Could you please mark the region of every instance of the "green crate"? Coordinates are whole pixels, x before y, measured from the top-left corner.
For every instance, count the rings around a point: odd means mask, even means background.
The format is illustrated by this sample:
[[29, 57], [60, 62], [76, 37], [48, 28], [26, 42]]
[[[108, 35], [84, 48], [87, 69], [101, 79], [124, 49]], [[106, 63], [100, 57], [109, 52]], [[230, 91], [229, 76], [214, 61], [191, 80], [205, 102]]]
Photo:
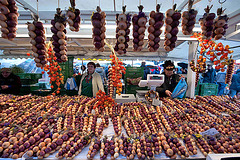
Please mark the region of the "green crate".
[[217, 95], [218, 91], [218, 85], [217, 84], [209, 83], [202, 83], [201, 85], [200, 92], [200, 96], [204, 96]]
[[74, 57], [68, 57], [68, 61], [64, 62], [59, 64], [62, 69], [61, 73], [64, 75], [64, 80], [65, 82], [67, 78], [72, 77], [73, 73], [73, 61]]
[[199, 95], [200, 91], [199, 93], [200, 89], [200, 84], [198, 84], [196, 88], [195, 86], [195, 95]]
[[38, 73], [21, 73], [17, 74], [20, 78], [21, 79], [41, 79], [42, 78], [42, 74]]
[[143, 77], [144, 75], [144, 67], [126, 67], [126, 71], [125, 78], [129, 77], [130, 78], [134, 78]]
[[30, 85], [22, 85], [22, 88], [21, 86], [19, 95], [24, 95], [32, 93], [31, 92], [31, 90]]
[[21, 79], [32, 79], [31, 76], [31, 74], [29, 73], [21, 73], [17, 74], [20, 78]]
[[147, 87], [141, 87], [133, 85], [130, 85], [126, 87], [126, 94], [132, 94], [136, 95], [136, 90], [147, 90]]
[[40, 96], [46, 96], [51, 94], [52, 93], [51, 90], [43, 90], [37, 89], [39, 90], [35, 90], [31, 92], [32, 94]]
[[22, 85], [29, 85], [38, 83], [38, 79], [22, 79], [20, 80]]
[[39, 84], [38, 83], [30, 85], [30, 91], [38, 90], [39, 88]]
[[41, 79], [42, 78], [42, 74], [40, 73], [32, 73], [31, 76], [32, 79]]

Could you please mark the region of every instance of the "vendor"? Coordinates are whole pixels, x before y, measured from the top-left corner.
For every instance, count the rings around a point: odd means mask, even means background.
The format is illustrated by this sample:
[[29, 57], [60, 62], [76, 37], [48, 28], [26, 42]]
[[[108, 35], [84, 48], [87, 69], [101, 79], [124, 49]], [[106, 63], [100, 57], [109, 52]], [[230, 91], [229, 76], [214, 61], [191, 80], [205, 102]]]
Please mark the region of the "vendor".
[[21, 84], [20, 77], [16, 75], [15, 75], [12, 73], [10, 68], [3, 68], [1, 69], [0, 82], [1, 87], [0, 89], [0, 93], [5, 94], [19, 94], [21, 86]]
[[171, 63], [171, 60], [167, 60], [163, 65], [164, 68], [164, 72], [161, 74], [164, 74], [164, 82], [161, 86], [156, 88], [156, 91], [159, 92], [159, 96], [162, 97], [171, 97], [173, 91], [180, 80], [181, 78], [182, 77], [178, 75], [173, 73], [173, 71], [175, 67], [172, 61]]
[[100, 90], [104, 91], [104, 89], [101, 77], [98, 73], [95, 72], [96, 66], [94, 62], [89, 62], [87, 65], [87, 72], [82, 75], [80, 82], [79, 90], [78, 94], [80, 95], [84, 95], [89, 97], [93, 97], [97, 95], [95, 94]]

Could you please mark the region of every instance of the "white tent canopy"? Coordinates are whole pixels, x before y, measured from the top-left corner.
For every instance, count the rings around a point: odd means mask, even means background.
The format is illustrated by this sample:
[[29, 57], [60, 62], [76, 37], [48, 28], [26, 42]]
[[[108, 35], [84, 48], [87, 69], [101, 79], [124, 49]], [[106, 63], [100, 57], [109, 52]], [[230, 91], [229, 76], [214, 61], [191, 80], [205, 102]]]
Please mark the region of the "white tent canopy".
[[[95, 52], [92, 42], [92, 28], [90, 20], [93, 11], [95, 11], [96, 7], [100, 4], [101, 9], [106, 12], [107, 16], [106, 19], [107, 23], [106, 28], [106, 37], [108, 42], [113, 45], [115, 44], [115, 30], [116, 26], [115, 21], [115, 17], [116, 13], [121, 13], [122, 4], [127, 5], [127, 11], [133, 14], [138, 12], [139, 1], [144, 7], [143, 11], [147, 13], [147, 15], [156, 8], [156, 0], [145, 0], [137, 1], [133, 0], [129, 1], [111, 0], [92, 0], [88, 1], [84, 0], [76, 0], [76, 8], [79, 8], [81, 12], [81, 22], [80, 31], [76, 33], [71, 31], [67, 27], [68, 45], [67, 44], [68, 54], [80, 58], [84, 57], [89, 58], [107, 58], [110, 54], [110, 50], [105, 46], [105, 52]], [[17, 37], [12, 42], [0, 37], [0, 50], [3, 50], [3, 55], [0, 55], [0, 57], [26, 57], [26, 53], [31, 52], [31, 44], [29, 43], [30, 39], [28, 35], [26, 21], [32, 21], [31, 11], [32, 12], [37, 15], [37, 0], [16, 0], [19, 10], [20, 15], [18, 24]], [[187, 60], [188, 46], [187, 41], [195, 40], [194, 38], [190, 38], [190, 36], [186, 36], [181, 33], [181, 26], [179, 26], [178, 40], [175, 49], [169, 53], [166, 52], [163, 47], [164, 37], [164, 30], [161, 36], [160, 47], [157, 52], [149, 52], [147, 46], [147, 38], [148, 34], [146, 29], [145, 35], [144, 46], [142, 52], [132, 52], [132, 40], [130, 40], [128, 49], [126, 55], [120, 56], [126, 59], [149, 59], [156, 60], [164, 59], [167, 57], [182, 60]], [[224, 39], [229, 40], [225, 43], [231, 46], [229, 47], [239, 46], [240, 32], [238, 23], [240, 22], [240, 16], [239, 1], [228, 0], [221, 6], [226, 9], [225, 13], [229, 16], [228, 29]], [[59, 3], [59, 7], [63, 10], [67, 10], [70, 5], [70, 0], [38, 0], [39, 4], [38, 7], [40, 20], [45, 24], [46, 34], [47, 40], [50, 40], [52, 34], [50, 30], [51, 25], [50, 22], [53, 18]], [[204, 8], [209, 4], [214, 6], [210, 11], [216, 13], [217, 8], [221, 7], [217, 0], [209, 2], [209, 0], [195, 0], [193, 7], [198, 10], [197, 21], [204, 14]], [[171, 9], [174, 1], [157, 0], [157, 3], [162, 4], [160, 11], [165, 13], [170, 7]], [[188, 0], [175, 0], [178, 9], [183, 11], [187, 9]], [[200, 32], [201, 30], [198, 22], [196, 22], [194, 30]], [[130, 34], [130, 39], [132, 39], [132, 30]]]

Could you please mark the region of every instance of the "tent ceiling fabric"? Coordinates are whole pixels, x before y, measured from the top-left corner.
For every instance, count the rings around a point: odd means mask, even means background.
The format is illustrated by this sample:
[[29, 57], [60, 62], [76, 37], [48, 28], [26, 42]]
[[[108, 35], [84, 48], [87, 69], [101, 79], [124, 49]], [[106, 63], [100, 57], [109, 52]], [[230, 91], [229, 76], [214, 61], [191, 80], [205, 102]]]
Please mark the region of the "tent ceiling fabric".
[[[102, 10], [106, 12], [107, 27], [106, 36], [107, 40], [111, 45], [115, 45], [115, 30], [116, 26], [115, 21], [115, 13], [121, 13], [122, 3], [123, 1], [118, 0], [92, 0], [88, 1], [84, 0], [76, 0], [76, 8], [80, 8], [82, 20], [79, 33], [71, 32], [67, 27], [68, 45], [67, 44], [68, 51], [67, 55], [72, 55], [78, 57], [93, 57], [100, 58], [109, 56], [110, 52], [106, 45], [104, 52], [95, 52], [92, 42], [92, 29], [90, 19], [92, 13], [96, 8], [100, 1], [100, 6]], [[19, 8], [20, 17], [19, 18], [19, 23], [17, 33], [17, 37], [14, 41], [10, 41], [0, 38], [0, 48], [4, 54], [0, 56], [1, 57], [25, 57], [27, 52], [31, 52], [31, 44], [29, 43], [30, 39], [27, 34], [28, 32], [25, 23], [32, 20], [30, 11], [25, 9], [27, 8], [36, 13], [37, 11], [37, 0], [16, 0]], [[158, 59], [173, 58], [177, 60], [187, 60], [188, 50], [188, 40], [195, 40], [190, 38], [190, 36], [184, 36], [180, 29], [178, 36], [177, 46], [174, 50], [168, 53], [163, 49], [164, 35], [161, 35], [160, 47], [157, 52], [148, 52], [147, 43], [147, 38], [148, 34], [146, 30], [145, 35], [145, 42], [143, 51], [137, 53], [132, 51], [132, 41], [129, 44], [128, 54], [119, 57], [122, 57], [131, 59], [133, 58], [144, 59], [146, 58], [155, 60], [156, 58]], [[230, 40], [235, 40], [230, 43], [226, 40], [224, 44], [228, 44], [231, 47], [240, 46], [240, 27], [236, 25], [240, 22], [240, 16], [239, 1], [227, 0], [222, 6], [222, 7], [226, 9], [225, 13], [229, 15], [230, 18], [228, 23], [229, 25], [225, 39]], [[50, 20], [53, 19], [55, 13], [58, 6], [58, 0], [38, 0], [39, 2], [38, 9], [39, 7], [39, 18], [49, 27], [45, 27], [47, 39], [49, 41], [52, 34], [50, 30]], [[193, 7], [194, 9], [198, 10], [197, 21], [204, 13], [204, 9], [209, 2], [209, 0], [195, 0]], [[141, 0], [141, 3], [144, 7], [143, 11], [148, 13], [156, 8], [156, 0]], [[125, 1], [123, 5], [127, 5], [127, 12], [134, 13], [138, 12], [139, 1]], [[173, 2], [172, 0], [164, 1], [166, 0], [158, 0], [157, 3], [162, 4], [160, 11], [165, 13], [167, 9], [172, 8]], [[187, 10], [187, 4], [188, 0], [174, 0], [178, 9]], [[70, 0], [59, 0], [59, 5], [62, 10], [66, 10], [70, 5]], [[221, 5], [215, 0], [209, 4], [213, 4], [212, 12], [216, 13], [217, 10]], [[195, 31], [200, 31], [198, 22], [196, 22]], [[130, 38], [132, 39], [132, 33], [130, 33]]]

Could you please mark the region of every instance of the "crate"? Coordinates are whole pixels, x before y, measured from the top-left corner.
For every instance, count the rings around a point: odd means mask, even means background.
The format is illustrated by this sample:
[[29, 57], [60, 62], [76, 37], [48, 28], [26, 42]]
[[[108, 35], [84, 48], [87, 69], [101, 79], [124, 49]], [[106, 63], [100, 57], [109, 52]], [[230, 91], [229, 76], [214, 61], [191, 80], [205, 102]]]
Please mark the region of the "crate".
[[217, 95], [218, 91], [218, 85], [217, 84], [209, 83], [202, 83], [200, 89], [200, 96], [204, 96]]
[[141, 87], [133, 85], [130, 85], [126, 87], [126, 94], [132, 94], [136, 95], [137, 91], [136, 93], [136, 90], [147, 90], [147, 87]]
[[30, 87], [30, 91], [38, 90], [39, 88], [39, 84], [37, 83], [35, 84], [29, 85]]
[[38, 73], [21, 73], [17, 74], [20, 78], [21, 79], [41, 79], [42, 78], [42, 74]]
[[128, 78], [135, 78], [142, 77], [143, 79], [144, 73], [144, 67], [126, 67], [126, 69], [125, 80], [128, 76]]
[[61, 73], [64, 75], [64, 80], [65, 82], [67, 78], [72, 77], [73, 73], [73, 63], [74, 57], [68, 57], [68, 61], [64, 62], [59, 64], [62, 69]]
[[200, 94], [199, 90], [200, 92], [200, 84], [198, 84], [196, 88], [195, 86], [195, 95], [199, 95]]
[[30, 85], [38, 83], [38, 79], [22, 79], [20, 80], [22, 85]]
[[52, 93], [51, 90], [47, 90], [37, 89], [39, 90], [35, 90], [31, 92], [33, 95], [44, 96], [50, 95]]

